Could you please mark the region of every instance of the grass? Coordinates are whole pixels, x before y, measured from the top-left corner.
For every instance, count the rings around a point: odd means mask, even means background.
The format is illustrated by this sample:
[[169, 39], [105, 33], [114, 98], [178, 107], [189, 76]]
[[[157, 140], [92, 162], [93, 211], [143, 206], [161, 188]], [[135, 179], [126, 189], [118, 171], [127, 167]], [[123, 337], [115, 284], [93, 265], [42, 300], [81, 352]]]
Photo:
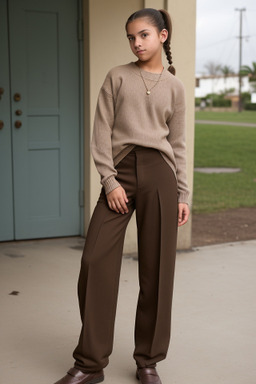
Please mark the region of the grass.
[[219, 112], [201, 111], [197, 111], [195, 115], [196, 120], [206, 120], [219, 121], [232, 122], [251, 123], [255, 123], [256, 125], [256, 111], [242, 111], [241, 113], [235, 112]]
[[256, 128], [218, 125], [218, 126], [200, 124], [196, 125], [195, 144], [195, 167], [231, 167], [240, 168], [242, 172], [231, 174], [202, 174], [195, 171], [194, 178], [193, 213], [206, 213], [235, 208], [256, 206]]

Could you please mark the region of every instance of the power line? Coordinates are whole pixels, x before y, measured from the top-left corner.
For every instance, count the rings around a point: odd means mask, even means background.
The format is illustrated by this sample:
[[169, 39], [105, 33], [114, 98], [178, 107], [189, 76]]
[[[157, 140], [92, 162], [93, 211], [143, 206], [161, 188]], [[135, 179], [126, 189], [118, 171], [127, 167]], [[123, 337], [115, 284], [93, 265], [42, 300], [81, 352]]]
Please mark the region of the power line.
[[[238, 73], [238, 62], [237, 57], [240, 44], [240, 38], [239, 33], [235, 33], [237, 28], [239, 28], [237, 17], [237, 13], [233, 11], [234, 12], [229, 12], [229, 16], [225, 23], [226, 28], [219, 41], [217, 38], [215, 41], [213, 39], [217, 37], [217, 34], [208, 36], [209, 45], [204, 43], [200, 45], [202, 34], [199, 27], [197, 34], [197, 39], [198, 43], [196, 48], [197, 54], [197, 71], [203, 72], [202, 63], [206, 56], [213, 56], [215, 61], [217, 57], [226, 64], [229, 61], [233, 65], [237, 62], [234, 69]], [[242, 43], [242, 53], [243, 63], [240, 65], [246, 64], [252, 61], [255, 62], [256, 57], [255, 32], [255, 26], [256, 26], [253, 15], [256, 9], [248, 9], [246, 6], [246, 12], [243, 12], [243, 18], [242, 22], [243, 26]], [[239, 43], [237, 46], [237, 38]]]
[[[245, 12], [244, 18], [245, 22], [245, 26], [248, 33], [250, 35], [248, 39], [246, 38], [245, 37], [245, 41], [250, 43], [249, 39], [255, 37], [256, 37], [256, 35], [251, 34], [251, 26], [248, 19], [247, 15]], [[251, 57], [254, 56], [255, 56], [256, 59], [256, 49], [255, 44], [249, 44], [250, 46], [250, 51]], [[248, 52], [248, 49], [245, 51]]]
[[[224, 53], [223, 51], [219, 57], [221, 57], [223, 61], [224, 65], [225, 65], [229, 66], [230, 60], [234, 54], [235, 50], [236, 42], [235, 38], [231, 44], [230, 43], [228, 48], [225, 47], [226, 49]], [[234, 61], [232, 58], [232, 66]], [[234, 71], [236, 72], [236, 70], [234, 67]]]
[[[219, 49], [219, 54], [218, 56], [220, 59], [221, 57], [224, 64], [230, 67], [228, 63], [228, 58], [229, 58], [233, 55], [234, 55], [236, 40], [235, 36], [231, 42], [227, 44], [223, 44], [221, 49]], [[228, 36], [231, 37], [232, 36], [236, 25], [237, 25], [237, 21], [236, 16], [234, 13], [232, 18], [234, 22], [230, 23], [230, 27]], [[234, 60], [233, 59], [232, 62], [232, 66], [234, 62]], [[224, 57], [226, 58], [224, 61]]]
[[197, 50], [206, 49], [211, 47], [222, 43], [227, 41], [232, 40], [236, 38], [234, 35], [233, 37], [232, 37], [225, 39], [219, 41], [208, 45], [203, 47], [197, 48]]
[[[238, 36], [235, 36], [225, 39], [219, 41], [208, 45], [207, 46], [199, 47], [198, 46], [197, 50], [206, 49], [216, 45], [218, 45], [224, 42], [229, 41], [234, 39], [239, 38], [239, 36], [237, 37]], [[243, 36], [243, 38], [248, 39], [254, 37], [256, 37], [256, 33], [255, 35], [249, 35]]]

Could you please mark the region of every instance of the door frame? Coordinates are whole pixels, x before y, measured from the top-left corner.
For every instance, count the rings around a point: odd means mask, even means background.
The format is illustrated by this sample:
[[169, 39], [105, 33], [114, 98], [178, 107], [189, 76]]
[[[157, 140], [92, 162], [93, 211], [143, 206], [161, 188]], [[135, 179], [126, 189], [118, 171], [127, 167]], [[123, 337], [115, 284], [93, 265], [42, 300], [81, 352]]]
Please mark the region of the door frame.
[[83, 0], [77, 0], [77, 10], [78, 14], [77, 31], [77, 36], [79, 45], [78, 49], [79, 55], [79, 108], [79, 121], [80, 143], [80, 189], [79, 197], [80, 205], [80, 235], [84, 237], [84, 226], [85, 206], [84, 208], [85, 203], [84, 192], [85, 194], [84, 166], [85, 168], [84, 161], [84, 118], [85, 120], [84, 111], [84, 47], [83, 24]]
[[[78, 110], [79, 132], [79, 146], [77, 149], [79, 152], [79, 186], [78, 184], [79, 192], [79, 232], [81, 236], [84, 236], [84, 219], [85, 213], [84, 200], [84, 172], [85, 168], [84, 159], [84, 134], [85, 136], [84, 127], [84, 118], [85, 120], [84, 111], [84, 70], [84, 48], [83, 25], [83, 0], [76, 0], [77, 16], [77, 30], [78, 52], [78, 61], [79, 65], [78, 74], [78, 82], [79, 80], [78, 90], [79, 106]], [[7, 18], [6, 22], [7, 26], [8, 34], [7, 38], [10, 39], [9, 32], [9, 0], [3, 0], [5, 4], [6, 8], [6, 13], [5, 17]], [[7, 241], [16, 241], [15, 234], [14, 221], [13, 224], [13, 239], [7, 239]], [[10, 69], [10, 46], [8, 46], [8, 53], [9, 71]], [[13, 209], [12, 216], [15, 221], [15, 213]], [[12, 188], [12, 196], [14, 202], [14, 194]], [[5, 97], [7, 97], [7, 92], [5, 89]], [[13, 168], [13, 157], [11, 166], [13, 170]], [[10, 77], [9, 79], [9, 85], [11, 88]], [[9, 98], [11, 97], [9, 94]], [[12, 136], [12, 129], [11, 134]]]

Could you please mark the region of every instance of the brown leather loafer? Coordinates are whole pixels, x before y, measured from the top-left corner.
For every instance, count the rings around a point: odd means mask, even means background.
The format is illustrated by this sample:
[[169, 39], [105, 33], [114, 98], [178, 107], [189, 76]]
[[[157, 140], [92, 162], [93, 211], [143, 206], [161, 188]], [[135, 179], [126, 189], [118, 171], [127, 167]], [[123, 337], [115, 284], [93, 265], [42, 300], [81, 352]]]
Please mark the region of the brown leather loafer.
[[136, 374], [137, 379], [143, 384], [161, 384], [161, 381], [155, 368], [148, 368], [144, 367], [146, 368], [138, 368]]
[[93, 373], [84, 373], [77, 369], [77, 368], [74, 367], [69, 370], [65, 376], [55, 383], [53, 384], [94, 384], [102, 382], [104, 378], [103, 370]]

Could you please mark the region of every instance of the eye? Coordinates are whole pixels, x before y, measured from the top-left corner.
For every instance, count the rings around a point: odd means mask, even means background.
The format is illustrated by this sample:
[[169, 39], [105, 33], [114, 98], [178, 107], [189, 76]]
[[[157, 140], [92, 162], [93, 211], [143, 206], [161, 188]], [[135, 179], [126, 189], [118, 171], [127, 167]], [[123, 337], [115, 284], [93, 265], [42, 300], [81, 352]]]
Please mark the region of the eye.
[[128, 39], [130, 42], [134, 40], [134, 37], [130, 36], [129, 38], [128, 36]]
[[143, 33], [142, 36], [144, 38], [146, 38], [148, 35], [148, 33]]

